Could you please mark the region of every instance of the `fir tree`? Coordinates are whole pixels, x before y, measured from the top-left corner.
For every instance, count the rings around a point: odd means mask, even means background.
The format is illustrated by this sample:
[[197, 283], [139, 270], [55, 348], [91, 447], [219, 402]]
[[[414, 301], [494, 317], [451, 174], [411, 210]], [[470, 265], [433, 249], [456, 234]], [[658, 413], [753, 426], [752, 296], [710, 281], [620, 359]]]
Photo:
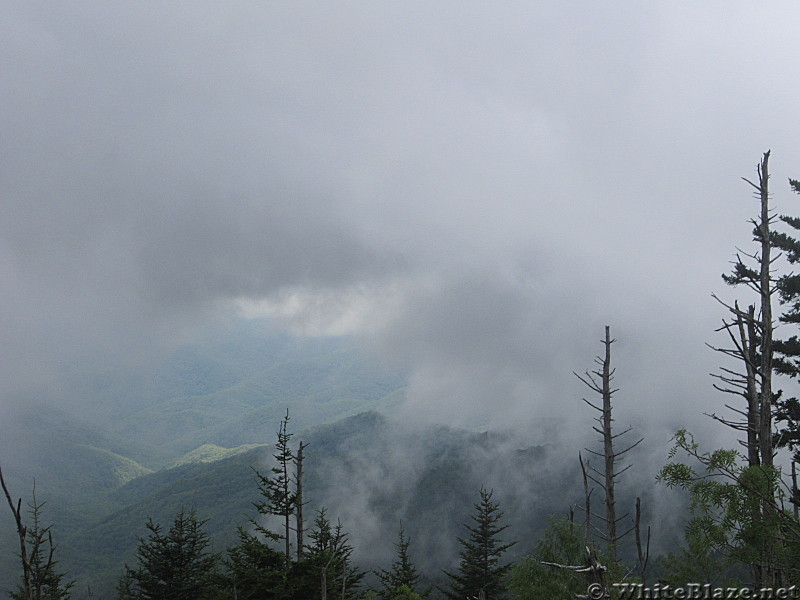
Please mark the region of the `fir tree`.
[[239, 543], [228, 550], [228, 557], [225, 563], [227, 568], [226, 583], [234, 598], [242, 600], [276, 600], [283, 597], [284, 583], [284, 555], [272, 548], [257, 536], [247, 532], [240, 526], [238, 529]]
[[271, 469], [273, 477], [266, 476], [256, 471], [256, 475], [259, 480], [258, 488], [264, 500], [254, 503], [255, 507], [261, 515], [273, 515], [281, 517], [283, 521], [283, 530], [285, 566], [288, 570], [291, 557], [290, 532], [290, 518], [295, 511], [297, 499], [297, 492], [292, 490], [292, 477], [290, 473], [290, 465], [296, 459], [289, 446], [292, 435], [287, 432], [289, 415], [288, 410], [278, 430], [274, 457], [277, 462], [277, 466]]
[[442, 590], [449, 599], [462, 600], [466, 597], [479, 597], [482, 593], [485, 600], [494, 600], [503, 597], [504, 587], [504, 579], [512, 565], [500, 565], [501, 555], [516, 542], [502, 544], [498, 536], [509, 526], [499, 524], [503, 516], [498, 504], [492, 501], [493, 491], [480, 487], [480, 502], [474, 505], [475, 513], [471, 517], [474, 525], [464, 524], [470, 535], [468, 539], [457, 538], [462, 548], [459, 554], [460, 564], [458, 573], [444, 572], [451, 579], [450, 590]]
[[329, 599], [327, 598], [345, 599], [354, 597], [361, 581], [366, 574], [353, 566], [351, 558], [354, 548], [349, 544], [348, 537], [339, 521], [334, 526], [328, 518], [326, 509], [322, 508], [317, 513], [309, 537], [311, 541], [304, 560], [294, 564], [289, 574], [289, 580], [292, 588], [290, 596], [291, 600]]
[[207, 552], [209, 538], [202, 528], [205, 521], [198, 521], [194, 510], [188, 511], [181, 509], [167, 533], [163, 535], [161, 526], [148, 519], [146, 526], [150, 533], [147, 539], [140, 538], [137, 553], [138, 566], [134, 570], [126, 566], [118, 587], [120, 599], [164, 600], [200, 600], [214, 598], [216, 593], [218, 555]]
[[[382, 588], [378, 593], [379, 600], [395, 600], [400, 593], [402, 588], [406, 588], [408, 593], [415, 593], [418, 585], [420, 576], [410, 558], [408, 551], [410, 540], [405, 537], [405, 533], [401, 523], [398, 535], [398, 542], [394, 545], [397, 549], [397, 555], [389, 570], [382, 569], [376, 573], [382, 583]], [[428, 594], [417, 594], [424, 599]]]
[[[778, 446], [787, 446], [794, 451], [794, 462], [800, 462], [800, 400], [796, 396], [776, 400], [775, 420], [784, 424], [776, 440]], [[800, 273], [791, 273], [779, 277], [777, 284], [781, 304], [788, 307], [780, 318], [780, 322], [796, 326], [800, 325]], [[796, 334], [788, 338], [774, 341], [774, 349], [777, 354], [774, 363], [777, 372], [797, 379], [800, 374], [800, 339]], [[785, 257], [791, 265], [800, 264], [800, 240], [782, 232], [771, 232], [771, 241], [773, 246], [783, 251]], [[779, 220], [795, 230], [800, 230], [800, 218], [782, 215]], [[800, 181], [790, 179], [789, 183], [795, 193], [800, 193]]]
[[414, 592], [412, 588], [407, 585], [401, 585], [395, 592], [391, 597], [390, 595], [390, 600], [425, 600], [426, 597], [418, 593]]

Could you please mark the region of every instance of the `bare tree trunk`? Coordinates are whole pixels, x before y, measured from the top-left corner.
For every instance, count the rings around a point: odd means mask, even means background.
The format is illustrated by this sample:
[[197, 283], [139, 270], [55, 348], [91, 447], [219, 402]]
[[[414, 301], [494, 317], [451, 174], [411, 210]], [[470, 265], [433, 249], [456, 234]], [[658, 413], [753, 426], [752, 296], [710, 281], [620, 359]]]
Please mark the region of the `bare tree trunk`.
[[[717, 298], [733, 316], [730, 321], [723, 320], [722, 330], [726, 330], [733, 344], [731, 349], [713, 348], [724, 354], [742, 361], [744, 366], [743, 372], [721, 367], [722, 374], [713, 375], [725, 384], [713, 386], [723, 392], [744, 396], [747, 404], [745, 411], [725, 405], [745, 420], [729, 420], [711, 414], [716, 419], [734, 429], [746, 432], [746, 441], [740, 442], [747, 447], [748, 466], [762, 466], [771, 478], [774, 464], [774, 446], [772, 433], [773, 371], [773, 318], [771, 302], [775, 287], [771, 268], [774, 260], [771, 255], [772, 237], [771, 226], [775, 220], [769, 210], [769, 151], [766, 151], [757, 167], [758, 182], [743, 178], [755, 191], [760, 205], [759, 216], [749, 222], [754, 226], [753, 236], [761, 248], [752, 255], [739, 251], [731, 275], [723, 275], [724, 281], [731, 285], [743, 284], [758, 294], [758, 306], [750, 305], [745, 313], [737, 304], [726, 304]], [[752, 565], [755, 587], [774, 587], [780, 583], [781, 569], [774, 564], [773, 555], [767, 545], [761, 549], [764, 562]], [[770, 521], [777, 509], [772, 490], [760, 490], [760, 506], [753, 509], [752, 522]], [[745, 256], [758, 265], [753, 267], [746, 265], [741, 255]]]
[[20, 557], [23, 569], [23, 586], [27, 600], [33, 600], [33, 593], [31, 572], [32, 568], [28, 555], [26, 542], [27, 528], [22, 521], [21, 504], [21, 498], [19, 498], [15, 506], [8, 489], [2, 473], [2, 469], [0, 467], [0, 483], [15, 520], [20, 547]]
[[551, 566], [560, 569], [564, 569], [586, 574], [589, 585], [595, 584], [600, 586], [598, 593], [584, 596], [576, 596], [579, 598], [610, 598], [609, 592], [605, 578], [605, 574], [607, 567], [601, 564], [598, 560], [595, 552], [586, 547], [587, 557], [587, 564], [579, 566], [563, 565], [556, 563], [542, 561], [541, 564]]
[[584, 401], [601, 414], [596, 420], [601, 427], [594, 427], [595, 431], [600, 434], [603, 442], [603, 453], [587, 450], [603, 459], [603, 471], [589, 467], [598, 477], [597, 479], [588, 473], [588, 477], [602, 488], [605, 494], [606, 515], [602, 519], [606, 524], [605, 538], [609, 554], [609, 559], [613, 562], [617, 562], [617, 548], [619, 540], [630, 532], [633, 526], [621, 535], [617, 533], [617, 523], [626, 516], [617, 517], [616, 509], [615, 484], [618, 476], [630, 467], [629, 465], [618, 471], [615, 469], [618, 458], [638, 445], [643, 438], [619, 452], [614, 451], [614, 439], [628, 432], [630, 428], [618, 434], [613, 435], [612, 396], [617, 390], [613, 389], [611, 384], [615, 370], [611, 366], [611, 345], [616, 341], [610, 337], [610, 326], [605, 326], [604, 354], [594, 360], [601, 368], [592, 372], [585, 372], [585, 376], [574, 374], [589, 388], [601, 395], [602, 403], [600, 407], [584, 399]]
[[792, 489], [793, 511], [795, 519], [800, 519], [800, 491], [798, 490], [797, 475], [796, 467], [797, 463], [795, 460], [792, 460], [791, 467]]
[[755, 363], [758, 347], [758, 339], [756, 331], [755, 305], [749, 305], [746, 323], [748, 334], [744, 333], [745, 324], [739, 319], [739, 326], [743, 347], [747, 347], [747, 357], [745, 361], [747, 393], [747, 444], [749, 465], [753, 466], [761, 464], [760, 457], [760, 450], [758, 442], [760, 427], [760, 396], [756, 382]]
[[760, 196], [761, 212], [758, 226], [761, 239], [760, 274], [761, 318], [762, 323], [761, 342], [761, 363], [760, 367], [761, 383], [761, 398], [759, 432], [761, 464], [768, 468], [773, 466], [772, 413], [772, 385], [773, 333], [771, 299], [772, 290], [770, 249], [770, 225], [771, 219], [769, 214], [768, 163], [770, 154], [768, 150], [764, 155], [758, 169], [759, 183], [757, 188]]
[[[760, 218], [757, 226], [761, 243], [759, 282], [759, 288], [761, 307], [760, 331], [761, 335], [760, 359], [760, 397], [758, 434], [760, 459], [763, 466], [768, 469], [773, 468], [772, 409], [772, 384], [773, 330], [771, 300], [772, 288], [770, 249], [770, 227], [771, 219], [769, 213], [768, 164], [770, 152], [764, 154], [758, 169], [758, 185], [750, 184], [757, 188], [760, 201]], [[770, 588], [780, 583], [780, 574], [766, 555], [767, 564], [759, 568], [763, 584]], [[762, 514], [766, 517], [774, 512], [773, 497], [762, 501]]]
[[602, 434], [603, 438], [605, 489], [606, 495], [607, 529], [609, 557], [612, 562], [617, 562], [616, 502], [615, 495], [615, 475], [614, 470], [616, 457], [613, 450], [612, 421], [611, 413], [612, 409], [611, 402], [612, 391], [611, 386], [611, 349], [610, 326], [605, 326], [605, 353], [602, 366]]
[[645, 549], [642, 548], [641, 527], [641, 502], [638, 496], [636, 500], [635, 525], [635, 532], [637, 551], [637, 555], [642, 583], [646, 588], [647, 584], [646, 571], [649, 559], [650, 535], [651, 531], [649, 525], [647, 531], [647, 537]]
[[295, 497], [295, 508], [297, 547], [297, 560], [302, 561], [304, 557], [304, 529], [303, 510], [304, 506], [303, 497], [303, 471], [304, 449], [308, 444], [304, 444], [301, 440], [295, 458], [295, 464], [296, 468], [295, 477], [296, 492]]
[[584, 541], [587, 546], [589, 545], [590, 531], [591, 503], [591, 494], [593, 490], [589, 489], [587, 473], [586, 468], [582, 459], [582, 456], [579, 452], [579, 460], [582, 472], [584, 488], [584, 507], [585, 511], [584, 530]]
[[344, 557], [344, 559], [342, 562], [342, 579], [341, 596], [341, 600], [345, 600], [346, 589], [347, 575], [347, 557]]

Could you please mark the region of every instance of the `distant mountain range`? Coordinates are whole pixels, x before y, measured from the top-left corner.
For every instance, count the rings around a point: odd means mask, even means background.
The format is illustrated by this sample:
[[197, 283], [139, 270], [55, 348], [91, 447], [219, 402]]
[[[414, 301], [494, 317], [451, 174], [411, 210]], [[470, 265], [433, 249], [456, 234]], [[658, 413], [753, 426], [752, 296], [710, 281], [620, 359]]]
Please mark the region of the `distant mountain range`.
[[[551, 512], [564, 514], [581, 495], [574, 457], [565, 457], [545, 439], [521, 439], [510, 433], [469, 431], [440, 426], [414, 427], [394, 422], [381, 413], [402, 399], [405, 377], [379, 371], [350, 339], [311, 340], [300, 345], [281, 335], [268, 338], [237, 330], [224, 337], [180, 349], [158, 373], [149, 373], [148, 394], [133, 398], [130, 390], [104, 423], [80, 421], [68, 413], [45, 405], [14, 412], [1, 424], [0, 461], [14, 495], [29, 498], [34, 477], [38, 500], [46, 500], [45, 522], [52, 523], [61, 567], [83, 587], [91, 585], [96, 597], [109, 597], [125, 562], [130, 563], [147, 518], [167, 525], [182, 506], [194, 506], [214, 541], [215, 552], [233, 544], [237, 525], [246, 525], [258, 496], [253, 469], [268, 472], [278, 424], [289, 407], [294, 441], [308, 442], [305, 497], [309, 500], [308, 515], [325, 505], [331, 518], [340, 517], [356, 549], [355, 556], [363, 568], [388, 567], [393, 557], [395, 536], [401, 521], [411, 539], [411, 552], [420, 569], [434, 577], [457, 560], [457, 539], [482, 486], [493, 488], [510, 525], [508, 538], [522, 541], [515, 548], [517, 554], [529, 551]], [[0, 506], [0, 591], [15, 585], [19, 571], [10, 511]]]

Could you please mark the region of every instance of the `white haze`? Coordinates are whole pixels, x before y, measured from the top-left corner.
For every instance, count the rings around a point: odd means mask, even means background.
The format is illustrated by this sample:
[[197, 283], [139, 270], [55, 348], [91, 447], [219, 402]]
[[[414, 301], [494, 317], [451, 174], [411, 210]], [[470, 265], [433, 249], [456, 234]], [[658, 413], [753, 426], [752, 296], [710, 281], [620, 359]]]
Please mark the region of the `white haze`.
[[706, 347], [722, 314], [710, 293], [728, 293], [719, 279], [737, 246], [748, 246], [755, 203], [740, 176], [751, 176], [762, 152], [772, 148], [773, 189], [778, 212], [800, 213], [785, 179], [799, 176], [795, 26], [800, 8], [793, 2], [617, 3], [338, 2], [264, 3], [50, 3], [8, 0], [0, 28], [1, 87], [0, 250], [3, 408], [36, 397], [70, 410], [85, 409], [69, 383], [82, 373], [134, 371], [158, 361], [174, 346], [201, 334], [207, 324], [240, 315], [276, 318], [298, 335], [358, 335], [384, 364], [411, 372], [402, 418], [467, 426], [532, 427], [543, 418], [568, 418], [582, 431], [590, 420], [579, 402], [585, 391], [571, 372], [591, 368], [606, 323], [616, 338], [620, 412], [647, 429], [657, 454], [678, 425], [714, 430], [700, 415], [721, 404], [708, 376], [719, 361]]

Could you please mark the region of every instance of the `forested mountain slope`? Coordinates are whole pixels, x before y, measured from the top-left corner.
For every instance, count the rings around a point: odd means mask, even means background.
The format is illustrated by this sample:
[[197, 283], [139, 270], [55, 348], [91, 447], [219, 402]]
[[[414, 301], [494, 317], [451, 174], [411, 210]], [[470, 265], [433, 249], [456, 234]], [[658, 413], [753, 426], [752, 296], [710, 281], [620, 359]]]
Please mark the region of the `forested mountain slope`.
[[[338, 516], [352, 537], [357, 559], [364, 568], [380, 567], [391, 561], [392, 543], [401, 519], [414, 543], [414, 553], [421, 568], [436, 574], [439, 568], [451, 566], [456, 555], [455, 539], [481, 485], [494, 488], [507, 513], [513, 537], [522, 540], [533, 540], [551, 512], [564, 512], [564, 499], [577, 493], [576, 478], [565, 478], [554, 465], [552, 452], [542, 445], [523, 447], [509, 434], [472, 432], [439, 426], [418, 429], [402, 428], [377, 412], [368, 412], [297, 433], [295, 439], [308, 443], [306, 491], [308, 515], [325, 505], [334, 519]], [[55, 529], [62, 566], [81, 581], [91, 583], [94, 590], [110, 590], [124, 563], [131, 561], [138, 537], [144, 536], [146, 519], [168, 524], [181, 507], [195, 507], [213, 540], [217, 552], [234, 543], [236, 525], [245, 525], [255, 513], [251, 503], [259, 499], [253, 468], [267, 472], [271, 465], [272, 444], [237, 450], [218, 450], [216, 460], [201, 448], [204, 459], [138, 476], [114, 488], [95, 488], [96, 509], [73, 520], [68, 497], [51, 495], [40, 485], [39, 496], [52, 498], [45, 516], [56, 516]], [[5, 561], [2, 584], [6, 589], [16, 574], [14, 561]], [[5, 535], [3, 552], [6, 558], [13, 553]]]

